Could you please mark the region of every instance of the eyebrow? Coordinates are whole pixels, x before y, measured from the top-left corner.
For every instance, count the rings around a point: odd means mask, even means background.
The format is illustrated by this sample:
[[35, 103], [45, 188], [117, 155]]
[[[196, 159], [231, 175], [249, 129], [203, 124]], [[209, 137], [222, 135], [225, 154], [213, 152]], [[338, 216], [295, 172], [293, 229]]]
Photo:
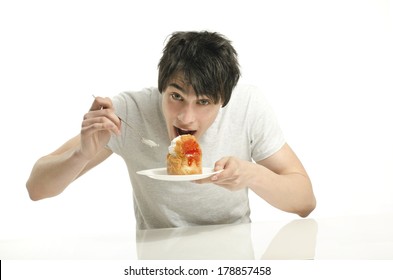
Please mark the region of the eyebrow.
[[184, 93], [186, 93], [185, 89], [178, 84], [176, 83], [170, 83], [169, 86], [175, 87], [177, 89], [183, 92]]

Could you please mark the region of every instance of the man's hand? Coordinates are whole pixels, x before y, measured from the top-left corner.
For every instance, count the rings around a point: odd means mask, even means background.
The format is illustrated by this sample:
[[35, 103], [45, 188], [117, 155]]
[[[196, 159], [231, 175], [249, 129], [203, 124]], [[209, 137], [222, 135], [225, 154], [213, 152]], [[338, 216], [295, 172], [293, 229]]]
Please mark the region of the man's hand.
[[223, 170], [223, 171], [208, 178], [195, 181], [194, 182], [199, 184], [208, 183], [213, 183], [217, 185], [225, 188], [232, 191], [236, 191], [241, 189], [247, 187], [252, 176], [249, 172], [249, 168], [252, 163], [245, 161], [239, 159], [234, 157], [224, 157], [215, 163], [215, 171]]
[[121, 122], [114, 112], [113, 105], [109, 98], [96, 97], [91, 107], [89, 112], [84, 115], [81, 131], [81, 145], [80, 154], [87, 159], [91, 159], [103, 149], [108, 142], [112, 133], [119, 135], [120, 131]]

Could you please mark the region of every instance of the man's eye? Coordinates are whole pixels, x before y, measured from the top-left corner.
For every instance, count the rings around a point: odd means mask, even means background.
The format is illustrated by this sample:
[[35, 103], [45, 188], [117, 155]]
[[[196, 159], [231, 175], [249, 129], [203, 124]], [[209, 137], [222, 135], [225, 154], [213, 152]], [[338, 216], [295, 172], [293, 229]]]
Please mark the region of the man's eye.
[[198, 104], [201, 105], [206, 105], [204, 106], [211, 104], [210, 100], [204, 99], [200, 100], [198, 100]]
[[182, 96], [180, 94], [176, 93], [172, 93], [171, 95], [172, 99], [180, 101], [182, 100]]

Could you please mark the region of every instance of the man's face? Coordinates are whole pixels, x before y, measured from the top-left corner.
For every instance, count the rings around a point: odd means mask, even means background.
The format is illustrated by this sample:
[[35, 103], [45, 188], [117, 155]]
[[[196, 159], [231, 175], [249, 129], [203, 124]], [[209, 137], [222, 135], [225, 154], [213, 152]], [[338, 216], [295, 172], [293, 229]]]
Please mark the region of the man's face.
[[207, 97], [202, 95], [197, 97], [193, 88], [189, 84], [185, 83], [181, 75], [178, 75], [171, 79], [166, 89], [162, 92], [163, 96], [162, 105], [163, 111], [170, 140], [182, 134], [193, 134], [197, 139], [201, 137], [214, 121], [221, 107], [222, 103], [214, 104], [212, 100]]

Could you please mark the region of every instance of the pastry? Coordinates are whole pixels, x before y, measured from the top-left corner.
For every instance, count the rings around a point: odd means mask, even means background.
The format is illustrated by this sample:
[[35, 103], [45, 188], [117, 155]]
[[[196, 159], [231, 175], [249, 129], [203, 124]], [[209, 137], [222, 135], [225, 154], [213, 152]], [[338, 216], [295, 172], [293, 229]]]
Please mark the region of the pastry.
[[181, 135], [172, 140], [171, 144], [168, 149], [169, 151], [167, 157], [167, 174], [172, 175], [179, 175], [202, 174], [202, 153], [201, 149], [197, 140], [194, 136], [190, 134], [185, 135]]

